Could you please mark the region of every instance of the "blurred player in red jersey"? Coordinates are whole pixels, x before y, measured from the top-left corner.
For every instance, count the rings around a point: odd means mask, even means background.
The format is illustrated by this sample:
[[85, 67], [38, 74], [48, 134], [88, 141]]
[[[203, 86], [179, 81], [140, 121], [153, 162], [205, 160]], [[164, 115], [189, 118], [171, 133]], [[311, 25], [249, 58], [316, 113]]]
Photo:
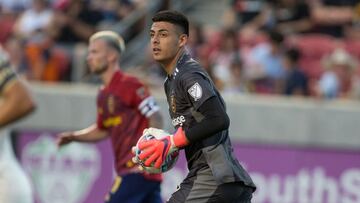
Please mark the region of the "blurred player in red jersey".
[[161, 175], [157, 174], [148, 174], [140, 170], [131, 160], [132, 156], [131, 147], [136, 144], [144, 129], [150, 126], [162, 126], [162, 119], [159, 112], [159, 108], [154, 99], [149, 93], [148, 89], [137, 79], [122, 72], [119, 66], [119, 59], [125, 48], [123, 39], [117, 34], [111, 31], [102, 31], [94, 34], [89, 41], [88, 55], [87, 60], [91, 72], [100, 76], [104, 85], [100, 90], [97, 97], [97, 122], [87, 128], [78, 131], [61, 133], [58, 138], [57, 142], [60, 147], [73, 141], [82, 142], [95, 142], [110, 136], [114, 153], [117, 176], [112, 189], [105, 201], [108, 203], [156, 203], [161, 202], [160, 191]]

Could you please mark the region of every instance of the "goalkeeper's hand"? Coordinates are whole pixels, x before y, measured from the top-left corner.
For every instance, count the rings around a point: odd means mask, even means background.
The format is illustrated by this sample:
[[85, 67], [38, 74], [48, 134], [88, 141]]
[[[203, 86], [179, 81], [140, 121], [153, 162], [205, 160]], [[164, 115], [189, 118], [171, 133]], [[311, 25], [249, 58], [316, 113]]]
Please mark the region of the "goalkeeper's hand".
[[154, 163], [154, 168], [160, 168], [164, 160], [166, 159], [167, 155], [182, 147], [186, 146], [189, 143], [185, 135], [185, 131], [180, 126], [175, 133], [176, 134], [164, 136], [164, 131], [159, 129], [153, 128], [149, 128], [144, 130], [144, 134], [147, 133], [152, 135], [156, 138], [154, 139], [141, 141], [138, 145], [138, 147], [141, 152], [138, 158], [143, 161], [145, 166], [149, 167]]

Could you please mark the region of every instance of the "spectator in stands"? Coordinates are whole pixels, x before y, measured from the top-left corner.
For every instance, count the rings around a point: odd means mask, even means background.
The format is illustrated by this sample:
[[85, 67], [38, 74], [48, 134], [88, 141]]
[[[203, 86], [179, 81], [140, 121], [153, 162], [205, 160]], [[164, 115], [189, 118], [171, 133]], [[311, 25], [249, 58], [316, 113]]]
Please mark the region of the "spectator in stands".
[[102, 19], [102, 15], [99, 11], [93, 10], [89, 8], [87, 3], [82, 0], [56, 0], [54, 4], [55, 8], [55, 14], [51, 22], [49, 30], [51, 35], [57, 42], [65, 44], [71, 44], [79, 42], [84, 42], [85, 44], [87, 40], [96, 30], [96, 26]]
[[353, 10], [354, 14], [353, 16], [353, 20], [351, 24], [350, 25], [345, 27], [345, 36], [347, 39], [354, 40], [360, 40], [360, 2], [358, 3], [357, 3]]
[[98, 23], [104, 18], [100, 11], [92, 9], [89, 3], [82, 0], [55, 0], [54, 4], [55, 14], [48, 29], [50, 37], [56, 42], [56, 46], [65, 50], [70, 55], [71, 81], [80, 81], [87, 70], [85, 61], [86, 55], [86, 43], [88, 38], [95, 32], [96, 32]]
[[135, 9], [137, 5], [135, 3], [137, 2], [126, 0], [109, 0], [105, 1], [101, 0], [93, 0], [92, 3], [95, 10], [100, 10], [103, 15], [103, 22], [110, 25], [115, 23], [121, 20], [127, 16]]
[[235, 58], [231, 63], [230, 68], [230, 72], [231, 74], [230, 79], [227, 83], [224, 89], [223, 88], [223, 93], [230, 93], [228, 94], [237, 93], [243, 93], [248, 91], [247, 89], [247, 85], [245, 79], [243, 75], [243, 68], [241, 60], [239, 58]]
[[191, 55], [195, 58], [199, 58], [197, 57], [202, 53], [198, 53], [204, 50], [202, 49], [205, 45], [205, 41], [206, 39], [204, 33], [203, 26], [198, 23], [191, 23], [189, 27], [189, 31], [190, 35], [187, 46], [187, 49]]
[[319, 97], [330, 99], [341, 97], [342, 98], [348, 98], [352, 96], [353, 86], [353, 82], [356, 76], [357, 75], [353, 74], [357, 67], [357, 61], [349, 53], [342, 49], [335, 49], [330, 55], [323, 58], [322, 60], [324, 67], [326, 70], [321, 77], [318, 84], [317, 93]]
[[245, 72], [247, 79], [252, 81], [253, 91], [260, 93], [281, 93], [281, 84], [283, 80], [285, 75], [285, 71], [282, 63], [283, 55], [283, 42], [284, 38], [282, 34], [274, 31], [267, 31], [268, 42], [263, 43], [259, 44], [252, 49], [250, 53], [245, 60]]
[[14, 28], [14, 32], [16, 36], [22, 39], [29, 41], [39, 41], [43, 40], [45, 30], [49, 26], [53, 13], [49, 6], [48, 0], [34, 0], [31, 8], [25, 11], [18, 19], [16, 23]]
[[260, 27], [265, 24], [274, 23], [268, 20], [267, 16], [270, 16], [272, 11], [272, 5], [270, 1], [264, 0], [233, 0], [231, 5], [231, 9], [225, 13], [224, 18], [224, 23], [225, 27], [228, 27], [238, 29], [241, 35], [241, 40], [247, 42], [251, 42], [255, 41], [258, 35], [258, 31]]
[[316, 0], [314, 1], [309, 1], [311, 5], [312, 13], [312, 21], [316, 24], [315, 31], [318, 32], [331, 35], [335, 37], [344, 37], [344, 28], [350, 25], [354, 18], [354, 8], [358, 2], [358, 0]]
[[54, 46], [54, 41], [50, 37], [46, 35], [42, 41], [36, 42], [28, 42], [25, 47], [25, 54], [26, 60], [28, 67], [28, 72], [27, 76], [29, 80], [48, 81], [52, 81], [52, 82], [68, 80], [69, 76], [68, 72], [69, 70], [69, 57], [64, 49], [59, 48]]
[[164, 77], [166, 77], [166, 73], [163, 70], [160, 65], [155, 62], [152, 58], [151, 53], [151, 48], [152, 47], [148, 46], [146, 48], [144, 61], [141, 65], [129, 68], [125, 70], [126, 72], [127, 73], [136, 77], [143, 83], [147, 86], [149, 87], [156, 88], [162, 88], [163, 86], [164, 81]]
[[[249, 35], [254, 35], [258, 29], [275, 30], [283, 34], [301, 33], [310, 31], [312, 27], [312, 22], [310, 18], [310, 10], [308, 6], [305, 2], [297, 0], [275, 0], [273, 1], [267, 1], [267, 3], [262, 2], [261, 10], [257, 9], [257, 12], [251, 15], [251, 20], [248, 20], [241, 29], [242, 36], [248, 39]], [[255, 5], [260, 5], [259, 2]]]
[[18, 13], [23, 11], [27, 9], [31, 6], [32, 0], [0, 0], [0, 4], [1, 10], [5, 11], [6, 12], [14, 13]]
[[229, 11], [225, 13], [224, 18], [226, 27], [230, 27], [241, 28], [254, 20], [259, 14], [264, 13], [268, 8], [267, 4], [268, 5], [266, 0], [232, 0], [230, 5], [230, 9]]
[[291, 48], [286, 51], [284, 55], [283, 64], [284, 62], [284, 67], [286, 70], [286, 74], [284, 82], [284, 86], [283, 93], [286, 95], [296, 95], [307, 96], [309, 95], [308, 82], [308, 78], [304, 72], [303, 72], [299, 66], [298, 62], [300, 57], [300, 54], [299, 50], [295, 48]]
[[[69, 69], [67, 57], [64, 51], [61, 50], [54, 47], [54, 42], [49, 33], [48, 27], [50, 26], [54, 14], [49, 5], [50, 4], [48, 0], [34, 0], [31, 8], [23, 13], [18, 20], [14, 28], [14, 32], [16, 37], [24, 41], [22, 45], [24, 52], [24, 57], [26, 62], [26, 70], [22, 70], [26, 77], [31, 80], [52, 81], [59, 81], [65, 79], [68, 68]], [[21, 65], [19, 60], [17, 65]]]
[[0, 44], [4, 44], [11, 35], [12, 35], [13, 29], [17, 19], [17, 14], [14, 13], [10, 11], [3, 9], [5, 8], [0, 7], [0, 26], [1, 30], [0, 35]]
[[310, 31], [312, 28], [312, 22], [310, 18], [310, 9], [308, 5], [304, 1], [296, 0], [276, 0], [274, 6], [273, 19], [275, 22], [275, 29], [279, 32], [284, 33], [282, 34], [302, 33]]
[[221, 80], [224, 85], [224, 89], [230, 79], [231, 75], [230, 68], [232, 61], [237, 58], [241, 58], [238, 43], [239, 45], [237, 31], [232, 29], [227, 29], [222, 32], [221, 36], [220, 47], [212, 53], [210, 57], [210, 61], [212, 65], [213, 72], [219, 80]]
[[108, 0], [106, 1], [93, 1], [94, 3], [92, 4], [96, 4], [95, 10], [98, 10], [102, 12], [103, 16], [103, 22], [101, 22], [107, 24], [109, 23], [110, 25], [115, 23], [122, 18], [121, 14], [119, 14], [119, 10], [121, 7], [121, 2], [116, 0]]

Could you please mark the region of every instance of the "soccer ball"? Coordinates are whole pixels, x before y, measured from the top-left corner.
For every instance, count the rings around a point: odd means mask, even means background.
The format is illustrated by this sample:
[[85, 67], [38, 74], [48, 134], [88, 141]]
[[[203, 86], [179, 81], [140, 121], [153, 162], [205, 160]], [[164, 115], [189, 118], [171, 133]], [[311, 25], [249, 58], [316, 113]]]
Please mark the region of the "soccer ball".
[[144, 165], [144, 161], [140, 160], [138, 156], [143, 152], [139, 149], [138, 144], [142, 141], [148, 140], [155, 139], [155, 138], [159, 139], [158, 136], [156, 137], [154, 135], [146, 133], [139, 139], [136, 145], [135, 154], [135, 158], [139, 161], [137, 161], [144, 169], [146, 171], [150, 173], [156, 174], [157, 173], [163, 173], [173, 168], [176, 163], [178, 159], [179, 154], [179, 150], [175, 150], [175, 151], [167, 155], [167, 156], [160, 167], [161, 168], [155, 168], [153, 165], [148, 167]]

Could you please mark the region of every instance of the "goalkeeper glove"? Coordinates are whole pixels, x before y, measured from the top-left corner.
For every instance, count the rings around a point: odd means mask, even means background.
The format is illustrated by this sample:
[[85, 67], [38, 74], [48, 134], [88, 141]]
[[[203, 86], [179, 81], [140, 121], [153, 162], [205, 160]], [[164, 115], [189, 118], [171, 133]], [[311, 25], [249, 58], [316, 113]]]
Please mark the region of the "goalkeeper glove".
[[[138, 145], [140, 151], [143, 151], [139, 155], [139, 159], [144, 162], [144, 166], [151, 166], [153, 162], [155, 168], [160, 168], [164, 160], [166, 159], [167, 155], [189, 144], [184, 131], [180, 126], [176, 132], [172, 135], [163, 136], [163, 131], [159, 129], [153, 128], [146, 129], [147, 132], [155, 137], [155, 139], [141, 141]], [[160, 140], [159, 137], [163, 137]]]

